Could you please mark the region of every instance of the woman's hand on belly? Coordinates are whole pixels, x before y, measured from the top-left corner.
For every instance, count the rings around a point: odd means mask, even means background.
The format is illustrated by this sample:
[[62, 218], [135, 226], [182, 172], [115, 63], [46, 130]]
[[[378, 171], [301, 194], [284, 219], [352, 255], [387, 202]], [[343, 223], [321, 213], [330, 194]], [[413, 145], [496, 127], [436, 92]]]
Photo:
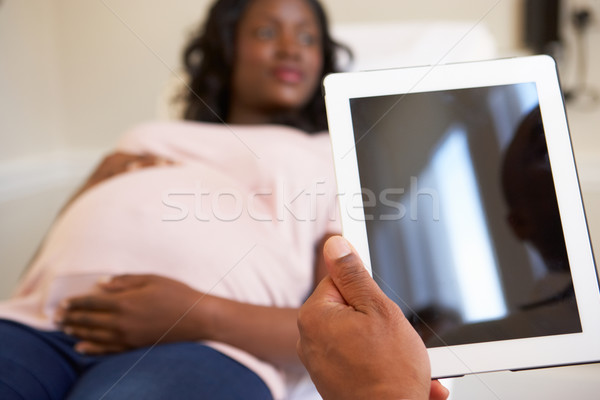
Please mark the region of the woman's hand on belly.
[[70, 199], [63, 208], [63, 210], [85, 191], [99, 183], [118, 175], [128, 172], [150, 167], [173, 165], [173, 161], [161, 157], [146, 153], [142, 154], [136, 154], [121, 152], [114, 152], [105, 157], [96, 168], [92, 174], [87, 180]]
[[76, 344], [76, 350], [89, 354], [100, 354], [123, 351], [134, 348], [152, 345], [161, 342], [196, 340], [203, 339], [202, 320], [207, 314], [203, 309], [202, 300], [207, 296], [178, 281], [155, 275], [123, 275], [112, 278], [109, 282], [100, 284], [100, 290], [91, 294], [67, 299], [57, 311], [55, 320], [63, 331], [82, 340]]
[[56, 313], [55, 321], [66, 333], [82, 339], [75, 346], [76, 350], [88, 354], [102, 354], [119, 352], [160, 343], [182, 341], [210, 340], [229, 344], [269, 362], [279, 365], [300, 365], [296, 350], [298, 335], [297, 322], [297, 309], [262, 306], [239, 302], [199, 292], [178, 281], [155, 275], [125, 275], [115, 277], [109, 282], [101, 285], [101, 291], [67, 299]]
[[90, 177], [87, 182], [88, 187], [99, 183], [116, 175], [149, 167], [171, 165], [174, 163], [167, 159], [154, 155], [145, 153], [143, 154], [136, 154], [121, 152], [114, 152], [104, 158]]

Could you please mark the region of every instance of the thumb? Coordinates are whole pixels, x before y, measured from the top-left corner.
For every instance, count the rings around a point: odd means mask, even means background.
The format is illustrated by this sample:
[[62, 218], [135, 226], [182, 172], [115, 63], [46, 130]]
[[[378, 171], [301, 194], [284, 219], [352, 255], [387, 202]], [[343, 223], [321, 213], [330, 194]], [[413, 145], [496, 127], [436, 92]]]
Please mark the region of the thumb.
[[385, 295], [377, 285], [365, 268], [362, 262], [347, 240], [339, 236], [333, 236], [324, 244], [324, 255], [326, 265], [330, 276], [341, 295], [347, 304], [353, 307], [359, 311], [366, 311], [373, 302], [373, 299]]

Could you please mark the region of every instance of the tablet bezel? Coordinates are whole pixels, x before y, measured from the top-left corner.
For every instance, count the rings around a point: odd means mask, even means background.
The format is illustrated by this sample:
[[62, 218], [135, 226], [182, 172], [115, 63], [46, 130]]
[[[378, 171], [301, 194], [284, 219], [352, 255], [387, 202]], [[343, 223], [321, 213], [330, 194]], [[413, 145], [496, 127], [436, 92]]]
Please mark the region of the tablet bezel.
[[358, 165], [349, 99], [355, 98], [481, 87], [534, 82], [537, 87], [538, 95], [563, 229], [582, 328], [582, 333], [567, 334], [441, 347], [428, 349], [434, 378], [449, 377], [491, 371], [529, 369], [600, 361], [600, 290], [582, 200], [556, 65], [553, 59], [547, 56], [532, 56], [507, 59], [374, 71], [331, 74], [324, 79], [324, 91], [338, 187], [343, 235], [354, 245], [370, 273], [371, 268]]

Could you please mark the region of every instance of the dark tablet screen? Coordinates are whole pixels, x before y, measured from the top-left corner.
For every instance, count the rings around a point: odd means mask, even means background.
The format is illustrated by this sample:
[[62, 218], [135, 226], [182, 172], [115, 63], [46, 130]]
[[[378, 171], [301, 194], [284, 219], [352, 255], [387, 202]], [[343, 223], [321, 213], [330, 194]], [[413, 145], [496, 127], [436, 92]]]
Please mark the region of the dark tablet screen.
[[375, 279], [388, 296], [398, 304], [429, 347], [581, 332], [581, 326], [575, 298], [535, 83], [520, 84], [398, 95], [355, 98], [350, 101], [372, 268]]

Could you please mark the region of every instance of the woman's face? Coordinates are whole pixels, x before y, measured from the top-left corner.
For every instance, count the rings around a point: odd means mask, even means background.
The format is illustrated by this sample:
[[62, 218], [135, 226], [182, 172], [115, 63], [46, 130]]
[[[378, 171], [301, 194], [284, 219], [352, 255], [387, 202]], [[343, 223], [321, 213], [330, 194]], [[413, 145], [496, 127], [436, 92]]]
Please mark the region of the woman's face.
[[303, 107], [310, 100], [318, 86], [323, 66], [322, 51], [322, 34], [318, 20], [310, 5], [304, 0], [253, 0], [239, 23], [236, 39], [236, 49], [233, 72], [232, 93], [230, 108], [230, 122], [251, 123], [266, 120], [275, 112], [290, 111]]

